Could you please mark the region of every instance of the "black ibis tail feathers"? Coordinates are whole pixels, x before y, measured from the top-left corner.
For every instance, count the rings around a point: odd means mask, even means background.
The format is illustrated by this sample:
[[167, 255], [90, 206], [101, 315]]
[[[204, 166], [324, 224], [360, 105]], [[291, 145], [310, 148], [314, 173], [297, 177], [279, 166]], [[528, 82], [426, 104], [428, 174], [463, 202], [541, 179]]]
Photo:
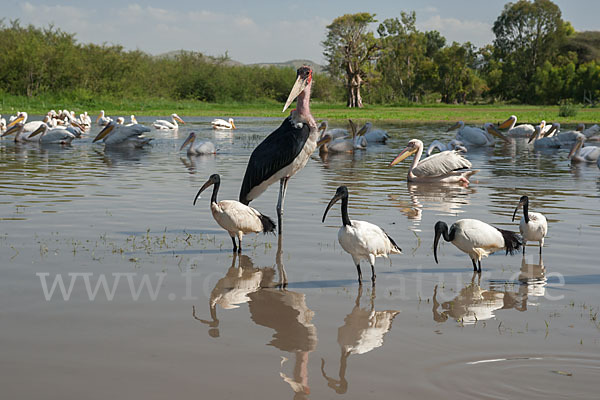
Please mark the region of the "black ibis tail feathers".
[[384, 231], [384, 232], [391, 243], [392, 245], [392, 249], [397, 251], [401, 253], [402, 253], [402, 251], [401, 249], [389, 235]]
[[513, 255], [521, 249], [522, 245], [522, 238], [520, 234], [516, 232], [495, 228], [502, 234], [505, 244], [506, 254]]
[[276, 228], [276, 225], [274, 221], [269, 217], [265, 215], [261, 214], [260, 213], [259, 218], [263, 226], [263, 233], [274, 233]]

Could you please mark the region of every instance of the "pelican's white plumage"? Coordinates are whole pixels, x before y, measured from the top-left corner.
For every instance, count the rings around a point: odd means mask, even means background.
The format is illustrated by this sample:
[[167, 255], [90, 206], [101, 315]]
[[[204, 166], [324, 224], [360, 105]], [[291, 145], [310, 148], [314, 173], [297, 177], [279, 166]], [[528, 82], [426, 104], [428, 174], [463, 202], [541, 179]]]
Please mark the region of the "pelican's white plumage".
[[103, 110], [101, 110], [99, 116], [98, 116], [96, 121], [99, 126], [105, 126], [109, 124], [112, 120], [112, 118], [105, 116], [105, 111]]
[[576, 141], [573, 145], [571, 150], [568, 156], [572, 163], [585, 162], [595, 162], [599, 159], [600, 155], [600, 147], [594, 146], [590, 146], [582, 147], [585, 141], [585, 136], [581, 135]]
[[348, 191], [346, 186], [340, 186], [329, 203], [322, 218], [323, 223], [328, 211], [338, 200], [342, 199], [342, 220], [343, 224], [338, 231], [338, 240], [343, 249], [351, 255], [358, 272], [359, 284], [362, 284], [362, 275], [360, 267], [361, 260], [368, 260], [371, 266], [372, 272], [372, 282], [375, 283], [375, 276], [374, 266], [376, 257], [388, 257], [389, 254], [402, 254], [401, 250], [389, 235], [378, 226], [365, 221], [354, 220], [350, 220], [347, 212], [348, 198]]
[[529, 200], [528, 196], [522, 196], [513, 214], [513, 222], [517, 211], [522, 205], [523, 209], [523, 215], [520, 221], [519, 227], [523, 242], [523, 252], [525, 252], [525, 247], [528, 241], [539, 241], [540, 255], [542, 254], [542, 248], [544, 244], [544, 239], [547, 233], [548, 227], [546, 218], [543, 214], [536, 212], [529, 212]]
[[327, 126], [325, 121], [320, 124], [319, 129], [323, 131], [317, 145], [320, 154], [327, 153], [345, 153], [352, 152], [355, 150], [364, 150], [369, 145], [363, 135], [367, 131], [356, 132], [356, 128], [353, 122], [350, 120], [350, 125], [352, 132], [352, 137], [342, 137], [334, 138], [333, 134], [329, 131], [327, 131]]
[[141, 124], [129, 126], [118, 124], [112, 120], [96, 137], [93, 141], [94, 142], [101, 140], [104, 142], [106, 147], [128, 147], [139, 148], [149, 143], [152, 139], [144, 136], [144, 133], [149, 132], [151, 129]]
[[411, 139], [407, 146], [390, 164], [390, 166], [395, 165], [410, 156], [416, 153], [407, 175], [407, 180], [413, 182], [435, 182], [454, 183], [458, 182], [465, 183], [469, 183], [468, 178], [477, 172], [477, 170], [464, 170], [469, 168], [473, 165], [457, 151], [453, 150], [445, 151], [429, 156], [422, 160], [420, 158], [423, 152], [423, 142], [417, 139]]
[[[242, 252], [242, 239], [245, 234], [262, 232], [269, 233], [275, 231], [275, 223], [268, 217], [253, 208], [234, 200], [225, 200], [217, 201], [217, 196], [220, 185], [220, 176], [217, 174], [212, 174], [205, 184], [201, 187], [196, 196], [193, 204], [195, 205], [198, 198], [203, 191], [210, 186], [214, 184], [210, 207], [213, 217], [218, 224], [229, 233], [234, 246], [233, 251]], [[239, 243], [239, 248], [236, 244], [235, 239], [237, 236]]]
[[156, 129], [161, 130], [177, 130], [179, 126], [178, 121], [183, 124], [185, 124], [185, 123], [176, 113], [172, 113], [174, 114], [171, 114], [171, 121], [163, 120], [157, 120], [153, 123], [153, 127]]
[[203, 141], [196, 141], [196, 134], [193, 132], [191, 132], [184, 142], [180, 148], [180, 151], [188, 145], [189, 145], [187, 152], [188, 155], [195, 155], [216, 154], [216, 146], [212, 142], [207, 140]]
[[432, 154], [435, 149], [437, 149], [441, 152], [451, 150], [455, 150], [466, 153], [467, 151], [466, 147], [464, 147], [463, 143], [456, 139], [452, 139], [448, 144], [445, 144], [439, 140], [434, 140], [426, 150], [426, 155], [428, 158]]
[[364, 126], [359, 130], [358, 134], [364, 135], [364, 136], [368, 143], [385, 143], [389, 138], [387, 131], [377, 128], [374, 129], [371, 122], [366, 122]]
[[65, 127], [53, 128], [51, 130], [47, 124], [42, 124], [36, 131], [32, 132], [29, 136], [28, 141], [32, 141], [32, 138], [40, 135], [37, 140], [41, 143], [48, 144], [69, 144], [77, 137], [72, 133]]
[[332, 138], [334, 140], [338, 138], [341, 138], [349, 136], [350, 134], [348, 130], [343, 128], [337, 128], [329, 129], [328, 122], [329, 121], [323, 120], [319, 126], [319, 130], [322, 131], [321, 137], [322, 137], [326, 134], [329, 134]]
[[236, 129], [233, 118], [229, 118], [227, 122], [223, 119], [214, 119], [211, 121], [211, 125], [213, 129], [220, 129], [231, 130]]
[[499, 130], [507, 129], [506, 134], [508, 136], [516, 138], [528, 138], [534, 131], [534, 126], [530, 124], [523, 124], [516, 126], [517, 121], [517, 117], [515, 115], [511, 115], [507, 120], [501, 123], [498, 127]]
[[[508, 253], [512, 254], [521, 247], [521, 238], [514, 232], [499, 229], [492, 226], [479, 220], [473, 219], [461, 219], [452, 224], [450, 228], [442, 221], [438, 221], [435, 225], [434, 248], [434, 256], [436, 263], [438, 262], [437, 255], [437, 248], [440, 237], [443, 236], [445, 241], [450, 242], [460, 250], [467, 254], [471, 258], [474, 270], [481, 270], [481, 259], [488, 256], [490, 254], [503, 249]], [[477, 268], [476, 261], [479, 267]]]
[[459, 129], [456, 135], [456, 139], [468, 146], [493, 146], [495, 143], [494, 136], [495, 136], [510, 144], [510, 139], [509, 139], [496, 129], [496, 127], [491, 123], [485, 123], [483, 129], [478, 127], [466, 126], [463, 121], [458, 121], [457, 123], [448, 129], [448, 131]]
[[542, 137], [542, 131], [543, 125], [541, 124], [535, 126], [534, 131], [527, 142], [530, 143], [533, 141], [534, 149], [544, 149], [559, 148], [561, 147], [561, 143], [557, 136]]

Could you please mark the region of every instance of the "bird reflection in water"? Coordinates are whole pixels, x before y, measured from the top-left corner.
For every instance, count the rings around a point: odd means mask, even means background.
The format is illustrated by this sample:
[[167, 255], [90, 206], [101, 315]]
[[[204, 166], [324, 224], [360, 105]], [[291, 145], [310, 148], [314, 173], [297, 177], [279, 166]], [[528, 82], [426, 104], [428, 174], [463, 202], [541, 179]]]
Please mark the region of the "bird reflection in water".
[[[237, 308], [242, 304], [247, 303], [250, 299], [248, 295], [260, 289], [262, 283], [272, 281], [275, 271], [271, 268], [255, 268], [251, 259], [245, 255], [240, 255], [233, 253], [232, 263], [225, 276], [218, 281], [211, 293], [209, 301], [209, 305], [211, 320], [205, 320], [197, 317], [195, 306], [193, 306], [193, 315], [195, 319], [209, 326], [209, 335], [213, 337], [220, 337], [219, 322], [216, 309], [218, 304], [224, 309], [232, 309]], [[236, 259], [238, 259], [238, 266], [236, 267]]]
[[[433, 319], [437, 322], [445, 322], [450, 318], [466, 325], [474, 324], [478, 321], [484, 321], [495, 317], [494, 311], [505, 309], [514, 309], [520, 311], [526, 311], [530, 297], [541, 297], [545, 295], [545, 289], [547, 277], [541, 256], [537, 264], [530, 264], [523, 258], [517, 282], [496, 281], [491, 283], [489, 291], [484, 289], [480, 286], [481, 275], [474, 272], [470, 283], [464, 287], [454, 299], [442, 303], [438, 302], [438, 285], [435, 286], [433, 294]], [[509, 289], [517, 285], [516, 291]]]
[[362, 286], [359, 286], [354, 308], [350, 314], [348, 314], [344, 320], [344, 325], [338, 329], [338, 344], [340, 345], [341, 351], [339, 374], [339, 380], [328, 376], [325, 371], [325, 360], [322, 358], [321, 367], [322, 376], [326, 379], [328, 386], [339, 394], [347, 393], [348, 383], [345, 377], [346, 373], [348, 357], [352, 354], [363, 354], [382, 346], [385, 334], [391, 329], [394, 318], [400, 312], [395, 310], [375, 311], [375, 288], [374, 286], [369, 297], [369, 306], [365, 308], [359, 306], [363, 291]]
[[[279, 282], [275, 284], [263, 280], [261, 289], [253, 292], [248, 295], [250, 299], [249, 306], [252, 321], [261, 326], [267, 327], [275, 331], [269, 344], [284, 352], [293, 354], [295, 358], [293, 376], [289, 376], [280, 371], [280, 376], [293, 390], [295, 399], [305, 399], [310, 392], [310, 388], [308, 384], [308, 360], [310, 352], [315, 350], [317, 343], [317, 337], [316, 326], [311, 322], [315, 313], [306, 306], [305, 294], [288, 290], [285, 288], [287, 281], [285, 270], [282, 260], [282, 234], [278, 240], [278, 246], [276, 262], [279, 273]], [[282, 367], [287, 358], [285, 356], [281, 363]]]
[[202, 155], [187, 155], [184, 157], [180, 157], [181, 163], [186, 167], [190, 174], [195, 174], [199, 170], [205, 168], [198, 168], [204, 165], [213, 164], [216, 158], [216, 154], [204, 154]]

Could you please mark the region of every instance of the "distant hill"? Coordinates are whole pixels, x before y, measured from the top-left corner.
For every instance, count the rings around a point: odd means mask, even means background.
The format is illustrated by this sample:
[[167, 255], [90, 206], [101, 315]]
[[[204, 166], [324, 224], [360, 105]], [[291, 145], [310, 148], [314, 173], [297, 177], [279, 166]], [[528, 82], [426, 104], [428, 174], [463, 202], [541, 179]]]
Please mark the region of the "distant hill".
[[[272, 63], [268, 63], [266, 62], [262, 63], [244, 64], [238, 61], [230, 59], [227, 59], [224, 63], [225, 65], [236, 66], [245, 65], [267, 67], [272, 66], [284, 68], [287, 67], [291, 67], [295, 69], [303, 65], [310, 65], [316, 73], [321, 73], [325, 72], [325, 67], [310, 60], [292, 60], [284, 62]], [[160, 54], [153, 57], [160, 58], [167, 58], [172, 59], [184, 53], [195, 53], [200, 54], [202, 53], [182, 50], [176, 50]], [[215, 57], [203, 55], [208, 61], [221, 61], [221, 57]]]

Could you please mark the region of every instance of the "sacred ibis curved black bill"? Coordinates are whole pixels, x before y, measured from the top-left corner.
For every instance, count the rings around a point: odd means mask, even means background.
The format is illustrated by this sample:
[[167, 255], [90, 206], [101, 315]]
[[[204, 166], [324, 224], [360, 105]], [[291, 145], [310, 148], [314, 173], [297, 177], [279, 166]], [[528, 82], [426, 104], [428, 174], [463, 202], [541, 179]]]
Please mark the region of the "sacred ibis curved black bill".
[[473, 219], [461, 219], [452, 224], [449, 230], [446, 223], [442, 221], [438, 221], [435, 225], [434, 248], [434, 256], [436, 263], [438, 263], [437, 250], [438, 244], [441, 236], [446, 241], [451, 243], [469, 256], [472, 262], [474, 271], [481, 272], [481, 259], [488, 256], [490, 254], [503, 249], [506, 250], [506, 254], [513, 254], [521, 248], [522, 244], [522, 238], [515, 232], [499, 229], [479, 220]]
[[[229, 233], [233, 243], [233, 252], [242, 252], [242, 239], [244, 234], [261, 232], [266, 233], [274, 232], [275, 225], [271, 218], [262, 214], [253, 208], [234, 200], [225, 200], [217, 201], [217, 196], [220, 185], [220, 176], [213, 173], [197, 193], [193, 203], [195, 205], [198, 198], [203, 191], [212, 185], [214, 185], [210, 206], [213, 217], [218, 224]], [[239, 248], [234, 240], [237, 236], [239, 243]]]
[[246, 205], [259, 196], [272, 184], [279, 181], [280, 187], [277, 207], [279, 235], [282, 231], [282, 223], [283, 207], [288, 180], [296, 173], [303, 168], [316, 148], [319, 133], [316, 122], [310, 112], [310, 98], [312, 83], [312, 69], [307, 66], [302, 66], [297, 71], [297, 78], [282, 111], [285, 111], [297, 96], [297, 108], [291, 112], [290, 116], [283, 121], [282, 125], [263, 140], [253, 151], [248, 162], [239, 196], [239, 201]]
[[525, 247], [528, 241], [539, 241], [539, 253], [542, 254], [542, 248], [544, 244], [544, 239], [547, 233], [548, 226], [547, 225], [547, 220], [543, 214], [536, 212], [529, 212], [529, 200], [528, 196], [522, 196], [513, 214], [512, 221], [514, 221], [518, 209], [522, 206], [523, 208], [523, 214], [519, 226], [523, 241], [523, 253], [525, 253]]
[[357, 268], [359, 284], [362, 284], [362, 274], [360, 266], [360, 262], [363, 258], [369, 260], [372, 272], [372, 283], [375, 284], [376, 275], [374, 269], [375, 257], [388, 257], [389, 254], [402, 254], [401, 250], [391, 237], [382, 229], [378, 226], [365, 221], [354, 220], [350, 220], [348, 214], [348, 191], [346, 186], [340, 186], [327, 206], [322, 219], [323, 223], [329, 210], [337, 201], [342, 200], [341, 210], [342, 212], [342, 225], [338, 232], [338, 240], [343, 249], [351, 255]]

